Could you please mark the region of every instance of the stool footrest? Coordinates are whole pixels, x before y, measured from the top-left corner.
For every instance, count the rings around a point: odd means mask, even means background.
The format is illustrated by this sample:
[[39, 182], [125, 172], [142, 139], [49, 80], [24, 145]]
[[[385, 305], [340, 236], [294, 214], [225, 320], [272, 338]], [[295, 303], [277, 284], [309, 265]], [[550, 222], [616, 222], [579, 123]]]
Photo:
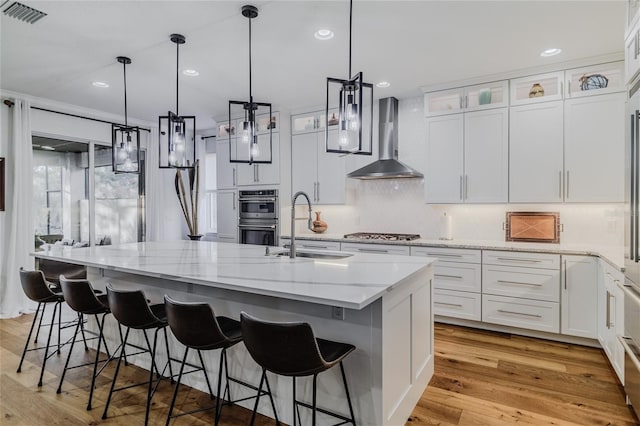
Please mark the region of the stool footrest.
[[[344, 415], [325, 409], [318, 407], [316, 407], [316, 411], [326, 414], [344, 421], [333, 426], [336, 426], [348, 423], [352, 423], [352, 422], [351, 418], [347, 417]], [[313, 409], [313, 405], [297, 400], [296, 399], [295, 403], [304, 407], [311, 409]]]

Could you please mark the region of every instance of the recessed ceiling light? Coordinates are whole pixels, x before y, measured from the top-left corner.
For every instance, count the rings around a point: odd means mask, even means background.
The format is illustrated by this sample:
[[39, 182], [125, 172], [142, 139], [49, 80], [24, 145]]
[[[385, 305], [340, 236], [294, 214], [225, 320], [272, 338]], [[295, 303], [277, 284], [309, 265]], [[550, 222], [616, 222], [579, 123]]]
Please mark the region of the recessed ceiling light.
[[199, 73], [197, 70], [193, 69], [186, 69], [182, 71], [185, 76], [194, 77], [199, 75]]
[[333, 38], [334, 36], [334, 32], [328, 29], [319, 29], [314, 33], [314, 37], [319, 40], [328, 40]]
[[109, 84], [105, 82], [99, 81], [96, 81], [92, 82], [92, 84], [94, 87], [103, 88], [108, 88], [109, 86]]
[[55, 150], [55, 148], [50, 146], [42, 145], [40, 148], [44, 150], [53, 151]]
[[390, 83], [386, 81], [381, 81], [376, 84], [376, 86], [379, 88], [388, 88], [390, 85]]
[[550, 48], [541, 52], [540, 56], [544, 57], [548, 57], [557, 55], [561, 53], [562, 51], [561, 49], [557, 48]]

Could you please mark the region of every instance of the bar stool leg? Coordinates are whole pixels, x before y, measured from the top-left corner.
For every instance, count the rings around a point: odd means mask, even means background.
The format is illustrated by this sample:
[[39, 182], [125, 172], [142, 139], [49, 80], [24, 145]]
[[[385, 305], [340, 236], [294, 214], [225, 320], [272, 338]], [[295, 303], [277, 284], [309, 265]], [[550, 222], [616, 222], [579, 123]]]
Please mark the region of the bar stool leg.
[[174, 382], [171, 362], [171, 358], [169, 349], [167, 331], [166, 332], [167, 327], [163, 327], [164, 334], [165, 346], [167, 357], [167, 361], [169, 369], [169, 373], [170, 381], [173, 385]]
[[114, 375], [105, 407], [102, 417], [103, 420], [107, 418], [107, 413], [108, 409], [115, 386], [121, 363], [127, 342], [130, 329], [127, 327], [119, 356], [118, 361]]
[[46, 363], [47, 359], [49, 355], [49, 347], [52, 333], [54, 326], [56, 312], [57, 308], [61, 309], [60, 302], [56, 302], [54, 305], [54, 309], [48, 335], [47, 343], [45, 348], [45, 352], [43, 361], [39, 380], [38, 387], [42, 387], [42, 381]]
[[313, 387], [312, 406], [313, 404], [312, 413], [312, 426], [316, 426], [316, 420], [317, 412], [316, 414], [317, 402], [317, 374], [313, 374]]
[[296, 378], [294, 375], [292, 378], [292, 392], [293, 398], [292, 396], [293, 412], [293, 426], [296, 426], [297, 417], [298, 409], [296, 398]]
[[[151, 353], [151, 345], [146, 332], [146, 329], [142, 329], [143, 334], [149, 350]], [[159, 378], [161, 376], [156, 364], [152, 362], [152, 367], [154, 367], [156, 371], [157, 378]], [[159, 329], [156, 329], [156, 333], [157, 331]]]
[[38, 303], [38, 305], [32, 323], [29, 333], [28, 337], [27, 337], [24, 349], [22, 353], [21, 359], [18, 367], [16, 372], [19, 373], [21, 372], [21, 367], [23, 363], [24, 358], [32, 335], [33, 330], [38, 318], [38, 314], [40, 310], [42, 303]]
[[268, 378], [265, 370], [264, 379], [265, 377], [265, 382], [268, 394], [272, 407], [274, 415], [276, 421], [276, 425], [280, 425], [280, 421], [279, 421], [276, 408], [272, 394], [272, 393], [268, 379]]
[[78, 313], [78, 315], [80, 323], [80, 327], [83, 340], [84, 344], [85, 352], [89, 350], [88, 346], [86, 342], [86, 338], [84, 328], [84, 316], [82, 313]]
[[[38, 342], [39, 332], [41, 328], [46, 306], [46, 302], [45, 304], [42, 304], [42, 309], [40, 318], [37, 330], [36, 331], [36, 335], [34, 339], [34, 343], [36, 343]], [[39, 302], [39, 306], [41, 305]]]
[[61, 318], [62, 306], [60, 306], [60, 308], [58, 312], [58, 347], [57, 354], [60, 354], [61, 352]]
[[209, 391], [210, 396], [210, 400], [214, 398], [212, 390], [208, 376], [200, 350], [197, 350], [197, 351], [201, 364], [205, 378], [206, 383]]
[[220, 357], [218, 376], [216, 399], [215, 417], [214, 426], [218, 426], [220, 416], [221, 412], [222, 406], [220, 402], [222, 398], [221, 394], [222, 372], [224, 361], [225, 349], [223, 348], [221, 352]]
[[262, 387], [265, 379], [266, 374], [266, 370], [264, 369], [263, 368], [260, 383], [258, 389], [255, 404], [254, 402], [254, 407], [250, 423], [251, 426], [255, 425], [254, 424], [255, 418], [258, 406], [262, 391]]
[[[107, 313], [102, 315], [102, 320], [99, 322], [96, 314], [96, 318], [99, 329], [98, 345], [97, 346], [93, 369], [91, 385], [90, 389], [89, 398], [86, 410], [92, 410], [92, 398], [95, 386], [95, 383], [97, 367], [100, 355], [100, 349], [102, 340], [104, 340], [103, 331], [104, 323]], [[105, 343], [105, 349], [106, 347], [106, 341]]]
[[[169, 426], [173, 410], [177, 396], [178, 391], [183, 373], [184, 367], [186, 363], [187, 356], [189, 349], [188, 347], [185, 347], [185, 350], [182, 362], [180, 368], [177, 381], [176, 381], [172, 399], [167, 418], [166, 426]], [[211, 392], [210, 386], [207, 377], [207, 383]]]
[[[146, 405], [145, 420], [145, 426], [148, 425], [150, 406], [153, 393], [153, 376], [154, 366], [157, 372], [157, 367], [155, 361], [155, 356], [157, 344], [159, 328], [156, 328], [154, 335], [153, 344], [153, 349], [149, 348], [151, 357], [151, 365], [149, 377], [149, 381], [147, 401]], [[158, 372], [157, 377], [160, 381], [160, 375]], [[146, 332], [145, 335], [146, 338]]]
[[351, 417], [351, 423], [355, 426], [356, 426], [355, 418], [351, 400], [347, 384], [346, 377], [343, 364], [342, 361], [339, 362], [344, 385], [348, 403], [349, 408]]
[[61, 393], [61, 387], [64, 380], [71, 356], [78, 332], [80, 328], [82, 319], [80, 314], [77, 322], [75, 331], [74, 332], [70, 347], [65, 364], [56, 393], [59, 394]]
[[223, 398], [224, 400], [224, 395], [228, 395], [227, 396], [226, 400], [229, 401], [229, 402], [231, 406], [233, 400], [230, 393], [230, 388], [229, 384], [230, 382], [229, 378], [228, 365], [228, 360], [227, 355], [226, 348], [223, 348], [224, 359], [225, 375], [226, 381], [225, 390], [223, 393]]

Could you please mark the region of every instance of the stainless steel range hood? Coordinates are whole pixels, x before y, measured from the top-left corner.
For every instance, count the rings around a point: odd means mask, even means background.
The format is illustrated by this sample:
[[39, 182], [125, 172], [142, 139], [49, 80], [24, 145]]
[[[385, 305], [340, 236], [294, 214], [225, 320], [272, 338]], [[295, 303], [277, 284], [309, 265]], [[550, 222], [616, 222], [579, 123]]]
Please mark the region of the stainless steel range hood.
[[398, 161], [398, 101], [395, 97], [384, 98], [379, 100], [379, 160], [348, 174], [346, 177], [360, 179], [382, 179], [405, 178], [423, 178], [423, 174]]

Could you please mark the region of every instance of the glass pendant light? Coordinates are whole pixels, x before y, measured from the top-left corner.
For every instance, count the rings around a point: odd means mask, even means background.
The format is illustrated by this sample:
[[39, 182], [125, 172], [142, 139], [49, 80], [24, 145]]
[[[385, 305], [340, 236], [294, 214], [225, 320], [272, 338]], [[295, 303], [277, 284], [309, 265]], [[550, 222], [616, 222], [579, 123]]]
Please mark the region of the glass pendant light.
[[171, 34], [170, 39], [176, 46], [176, 106], [175, 113], [169, 110], [166, 116], [159, 116], [159, 168], [193, 168], [195, 163], [195, 131], [196, 127], [195, 116], [181, 116], [179, 113], [179, 47], [187, 41], [182, 34]]
[[117, 62], [123, 64], [124, 86], [124, 115], [125, 121], [124, 125], [116, 124], [112, 124], [112, 168], [115, 173], [140, 173], [140, 130], [138, 126], [128, 126], [127, 101], [126, 66], [132, 62], [130, 58], [122, 56], [117, 56]]
[[[353, 0], [350, 0], [349, 41], [349, 80], [327, 77], [327, 93], [325, 113], [325, 143], [327, 152], [340, 153], [344, 154], [348, 153], [368, 155], [372, 154], [373, 99], [373, 84], [364, 82], [362, 71], [352, 75], [352, 32]], [[333, 120], [334, 114], [330, 115], [330, 109], [338, 107], [338, 121]], [[337, 138], [333, 137], [332, 127], [337, 126]]]
[[[272, 163], [272, 128], [271, 124], [272, 108], [271, 103], [254, 102], [252, 92], [252, 20], [258, 16], [258, 9], [251, 5], [246, 5], [241, 8], [242, 15], [249, 19], [249, 101], [229, 101], [229, 119], [228, 128], [233, 129], [232, 117], [241, 117], [239, 124], [239, 137], [229, 132], [230, 163]], [[263, 120], [258, 119], [262, 116]]]

